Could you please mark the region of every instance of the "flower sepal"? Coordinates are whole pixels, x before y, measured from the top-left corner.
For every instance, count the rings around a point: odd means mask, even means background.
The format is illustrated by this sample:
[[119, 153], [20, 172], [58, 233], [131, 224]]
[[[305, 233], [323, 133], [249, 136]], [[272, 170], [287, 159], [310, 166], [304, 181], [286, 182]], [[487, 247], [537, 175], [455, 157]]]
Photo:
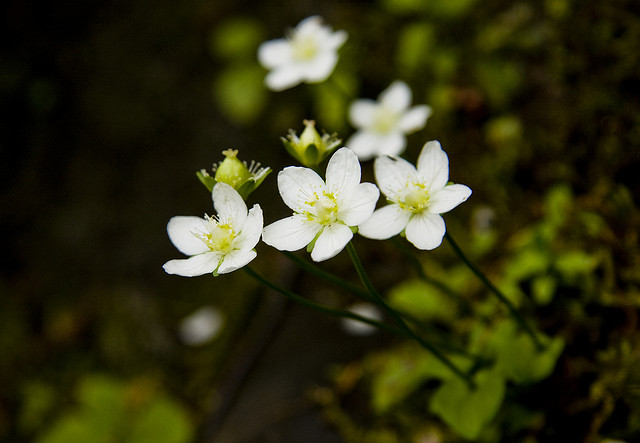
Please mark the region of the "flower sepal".
[[315, 128], [315, 121], [311, 120], [304, 120], [305, 128], [299, 137], [293, 130], [290, 130], [288, 136], [281, 138], [284, 146], [288, 153], [306, 167], [315, 167], [320, 163], [340, 145], [341, 141], [336, 134], [329, 134], [325, 133], [321, 136]]
[[195, 174], [202, 183], [211, 193], [216, 183], [226, 183], [235, 189], [244, 200], [257, 188], [272, 171], [269, 167], [261, 168], [259, 163], [252, 162], [248, 165], [237, 158], [238, 151], [230, 149], [223, 151], [225, 159], [213, 167], [214, 176], [211, 176], [204, 168]]

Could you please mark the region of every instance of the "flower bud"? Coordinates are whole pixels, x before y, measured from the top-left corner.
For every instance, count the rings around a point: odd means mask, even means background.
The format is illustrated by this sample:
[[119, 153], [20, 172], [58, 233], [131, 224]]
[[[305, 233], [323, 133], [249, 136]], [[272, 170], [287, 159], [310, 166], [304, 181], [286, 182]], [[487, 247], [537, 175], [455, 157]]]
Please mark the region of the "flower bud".
[[315, 128], [315, 121], [309, 120], [304, 120], [305, 128], [299, 138], [292, 129], [286, 138], [282, 138], [283, 143], [288, 152], [302, 164], [308, 167], [315, 167], [334, 150], [338, 147], [341, 142], [335, 134], [331, 135], [325, 133], [321, 136]]
[[245, 200], [251, 192], [257, 188], [271, 171], [270, 167], [261, 168], [259, 163], [252, 162], [248, 167], [246, 162], [241, 161], [237, 158], [238, 150], [229, 149], [222, 152], [225, 157], [224, 160], [213, 166], [213, 172], [215, 173], [213, 177], [204, 169], [196, 173], [200, 180], [207, 188], [211, 192], [215, 184], [220, 182], [225, 183], [233, 187]]

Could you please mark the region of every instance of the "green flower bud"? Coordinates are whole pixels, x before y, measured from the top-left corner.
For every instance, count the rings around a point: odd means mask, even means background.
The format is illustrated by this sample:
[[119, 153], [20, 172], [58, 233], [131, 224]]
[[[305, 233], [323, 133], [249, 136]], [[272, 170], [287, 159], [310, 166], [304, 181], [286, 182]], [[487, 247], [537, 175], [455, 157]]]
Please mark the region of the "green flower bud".
[[304, 120], [305, 128], [299, 138], [294, 131], [290, 130], [287, 138], [282, 138], [283, 143], [288, 152], [302, 164], [308, 167], [315, 167], [340, 145], [341, 141], [335, 134], [330, 135], [325, 133], [321, 136], [315, 128], [315, 121], [309, 120]]
[[212, 167], [214, 174], [213, 178], [204, 168], [200, 171], [196, 172], [197, 177], [211, 193], [216, 183], [221, 182], [228, 184], [234, 188], [245, 200], [251, 192], [257, 188], [271, 171], [270, 167], [261, 168], [259, 163], [253, 162], [248, 166], [245, 162], [241, 161], [237, 158], [238, 150], [229, 149], [222, 152], [225, 157], [225, 159]]

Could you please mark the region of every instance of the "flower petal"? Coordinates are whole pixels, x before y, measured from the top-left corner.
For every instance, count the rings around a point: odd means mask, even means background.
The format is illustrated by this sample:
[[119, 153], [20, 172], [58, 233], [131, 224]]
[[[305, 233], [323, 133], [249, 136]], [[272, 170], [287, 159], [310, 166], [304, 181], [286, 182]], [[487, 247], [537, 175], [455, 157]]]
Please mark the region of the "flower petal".
[[290, 44], [286, 39], [277, 39], [265, 42], [260, 45], [258, 49], [258, 60], [266, 69], [272, 69], [287, 63], [292, 59], [292, 52]]
[[305, 216], [296, 214], [287, 218], [279, 220], [265, 227], [263, 231], [262, 238], [265, 243], [280, 250], [291, 251], [299, 250], [309, 244], [315, 237], [322, 228], [320, 224], [309, 221]]
[[396, 131], [388, 134], [383, 137], [379, 140], [378, 152], [376, 153], [379, 155], [396, 156], [400, 154], [405, 150], [406, 146], [406, 138], [403, 133]]
[[348, 33], [343, 30], [338, 30], [329, 36], [327, 43], [326, 41], [327, 48], [335, 50], [339, 49], [346, 41], [348, 37]]
[[370, 183], [361, 183], [354, 188], [346, 195], [342, 196], [342, 200], [339, 207], [338, 219], [342, 221], [348, 226], [356, 226], [371, 216], [375, 208], [380, 193], [377, 187]]
[[238, 269], [244, 266], [254, 259], [258, 254], [253, 250], [235, 250], [225, 255], [223, 260], [218, 269], [218, 274], [222, 274], [229, 273]]
[[398, 157], [383, 156], [376, 158], [374, 165], [374, 172], [378, 186], [383, 194], [393, 201], [397, 201], [401, 198], [402, 193], [408, 182], [417, 178], [417, 172], [414, 166], [406, 160]]
[[386, 108], [396, 111], [403, 111], [409, 107], [411, 102], [412, 96], [411, 90], [405, 82], [401, 81], [394, 81], [389, 87], [380, 94], [378, 101]]
[[353, 235], [352, 231], [345, 225], [341, 223], [332, 223], [332, 224], [324, 227], [324, 229], [316, 241], [310, 257], [317, 262], [326, 260], [333, 257], [343, 250], [346, 245], [351, 239]]
[[262, 233], [263, 227], [263, 215], [261, 207], [256, 203], [249, 212], [241, 231], [234, 244], [235, 248], [246, 251], [254, 248], [258, 242]]
[[294, 64], [286, 64], [271, 71], [265, 78], [265, 84], [270, 89], [277, 92], [296, 86], [303, 81], [304, 77], [298, 65]]
[[470, 188], [461, 184], [451, 184], [453, 185], [448, 185], [430, 196], [428, 211], [431, 213], [441, 214], [449, 211], [468, 199], [472, 192]]
[[361, 167], [355, 152], [348, 148], [344, 147], [336, 151], [329, 160], [326, 172], [326, 183], [328, 191], [339, 196], [343, 196], [350, 192], [353, 188], [359, 184], [361, 176]]
[[425, 181], [425, 184], [430, 192], [434, 193], [443, 188], [447, 184], [449, 173], [449, 163], [447, 154], [442, 149], [439, 141], [429, 141], [424, 146], [419, 156], [417, 166], [418, 171]]
[[396, 204], [392, 204], [383, 207], [377, 210], [363, 223], [358, 226], [358, 233], [363, 236], [368, 238], [381, 240], [390, 238], [400, 233], [405, 228], [411, 217], [411, 213], [402, 209]]
[[352, 125], [357, 128], [368, 128], [373, 124], [376, 110], [378, 106], [376, 102], [370, 99], [358, 99], [351, 104], [349, 110], [349, 119]]
[[301, 66], [301, 70], [305, 79], [308, 83], [317, 83], [326, 80], [332, 73], [337, 63], [338, 59], [337, 53], [333, 52], [327, 52], [322, 54], [318, 54], [313, 60]]
[[346, 146], [354, 151], [358, 156], [361, 161], [366, 161], [378, 155], [380, 140], [381, 139], [379, 135], [368, 131], [357, 131], [350, 137], [346, 143]]
[[278, 186], [280, 194], [284, 202], [288, 207], [297, 212], [304, 212], [309, 209], [305, 202], [317, 200], [315, 194], [320, 195], [325, 188], [324, 182], [320, 176], [312, 170], [308, 168], [290, 166], [279, 172], [278, 177]]
[[398, 124], [399, 129], [406, 133], [410, 133], [422, 129], [425, 125], [427, 120], [432, 113], [432, 109], [426, 105], [419, 105], [421, 106], [416, 106], [407, 111], [401, 118]]
[[218, 266], [223, 254], [218, 251], [211, 251], [205, 253], [193, 256], [187, 259], [176, 259], [168, 261], [163, 265], [163, 269], [169, 274], [182, 275], [180, 276], [191, 277], [212, 273]]
[[424, 250], [430, 250], [438, 247], [441, 243], [446, 230], [445, 224], [443, 218], [437, 214], [433, 214], [423, 211], [422, 213], [414, 215], [409, 221], [405, 231], [407, 239], [419, 249]]
[[192, 216], [175, 216], [170, 219], [167, 225], [167, 232], [171, 241], [178, 250], [184, 254], [190, 256], [200, 254], [209, 251], [209, 247], [204, 242], [194, 235], [194, 233], [202, 232], [206, 232], [205, 224], [206, 222], [203, 218]]
[[212, 193], [212, 199], [220, 221], [224, 223], [229, 223], [237, 229], [243, 226], [247, 216], [247, 208], [245, 202], [236, 190], [231, 186], [226, 183], [218, 182], [214, 187]]

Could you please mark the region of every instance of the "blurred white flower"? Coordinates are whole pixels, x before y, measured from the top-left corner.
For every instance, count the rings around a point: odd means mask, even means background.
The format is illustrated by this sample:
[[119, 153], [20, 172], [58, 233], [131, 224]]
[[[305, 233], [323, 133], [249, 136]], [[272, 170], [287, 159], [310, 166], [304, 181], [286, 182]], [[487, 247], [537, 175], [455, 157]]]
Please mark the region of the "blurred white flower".
[[287, 38], [272, 40], [262, 43], [258, 50], [258, 59], [263, 66], [271, 71], [265, 78], [266, 86], [275, 91], [280, 91], [295, 86], [301, 82], [316, 83], [326, 80], [333, 71], [338, 60], [337, 50], [343, 45], [347, 38], [347, 33], [343, 30], [334, 32], [331, 27], [323, 24], [322, 18], [314, 15], [301, 21], [290, 33]]
[[214, 338], [221, 330], [223, 323], [223, 318], [220, 311], [210, 306], [206, 306], [195, 311], [181, 320], [178, 329], [179, 336], [183, 343], [192, 346], [197, 346], [208, 342]]
[[407, 239], [419, 249], [430, 250], [439, 246], [446, 231], [444, 220], [439, 214], [447, 212], [466, 200], [473, 193], [467, 186], [459, 184], [448, 184], [449, 166], [447, 154], [442, 150], [439, 142], [431, 141], [426, 143], [419, 157], [417, 168], [402, 158], [386, 156], [375, 159], [374, 172], [378, 185], [390, 204], [375, 211], [371, 217], [359, 226], [359, 233], [365, 237], [375, 239], [387, 239], [404, 231]]
[[410, 88], [403, 81], [395, 81], [385, 90], [381, 93], [377, 101], [369, 99], [360, 99], [353, 102], [349, 111], [349, 117], [352, 125], [358, 129], [347, 142], [346, 146], [354, 150], [361, 160], [367, 160], [379, 155], [400, 155], [406, 147], [406, 134], [422, 129], [432, 112], [431, 108], [426, 105], [410, 107], [412, 96]]
[[326, 173], [326, 184], [318, 174], [309, 168], [299, 167], [288, 167], [278, 173], [278, 189], [285, 203], [295, 212], [292, 216], [275, 222], [265, 227], [263, 233], [263, 241], [279, 250], [294, 251], [309, 245], [312, 259], [317, 262], [329, 259], [338, 254], [353, 237], [352, 228], [363, 222], [372, 214], [379, 196], [379, 189], [372, 183], [360, 183], [361, 173], [360, 164], [354, 152], [347, 148], [341, 148], [330, 158]]
[[[354, 319], [341, 318], [342, 326], [346, 332], [353, 335], [362, 336], [372, 335], [377, 330], [376, 327]], [[382, 315], [379, 309], [375, 306], [369, 303], [360, 302], [354, 304], [347, 308], [348, 311], [369, 319], [379, 321], [382, 319]]]
[[162, 266], [167, 273], [190, 277], [211, 273], [215, 275], [228, 273], [243, 267], [256, 257], [256, 253], [253, 249], [259, 240], [263, 226], [262, 209], [257, 204], [247, 213], [246, 204], [237, 191], [227, 184], [220, 182], [215, 185], [212, 192], [214, 206], [218, 214], [216, 218], [207, 215], [203, 218], [192, 216], [178, 216], [171, 218], [167, 226], [167, 231], [171, 241], [178, 250], [191, 258], [170, 260]]

